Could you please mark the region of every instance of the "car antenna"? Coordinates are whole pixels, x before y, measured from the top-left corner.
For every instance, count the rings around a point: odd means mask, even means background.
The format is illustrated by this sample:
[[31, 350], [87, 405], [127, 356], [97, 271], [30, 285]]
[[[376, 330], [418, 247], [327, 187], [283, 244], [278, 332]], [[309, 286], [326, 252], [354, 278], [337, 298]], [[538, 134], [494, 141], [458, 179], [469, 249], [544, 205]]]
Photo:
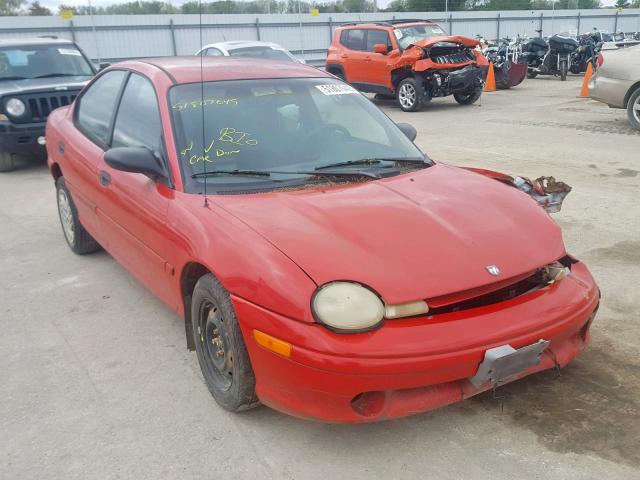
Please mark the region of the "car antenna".
[[199, 0], [199, 27], [200, 55], [200, 71], [201, 103], [201, 107], [200, 105], [201, 113], [202, 135], [203, 174], [204, 190], [204, 202], [203, 206], [207, 209], [209, 205], [207, 194], [207, 162], [205, 148], [205, 129], [204, 96], [204, 86], [203, 63], [204, 50], [202, 49], [203, 45], [202, 24], [202, 0]]

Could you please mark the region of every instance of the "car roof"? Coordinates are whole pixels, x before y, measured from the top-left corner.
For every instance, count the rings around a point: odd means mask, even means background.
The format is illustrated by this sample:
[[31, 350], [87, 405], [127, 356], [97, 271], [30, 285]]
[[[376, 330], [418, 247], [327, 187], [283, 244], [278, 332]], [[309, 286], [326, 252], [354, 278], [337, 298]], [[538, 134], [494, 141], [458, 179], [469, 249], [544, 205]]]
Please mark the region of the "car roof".
[[271, 78], [309, 78], [318, 77], [333, 78], [330, 74], [314, 67], [300, 63], [267, 59], [230, 57], [184, 56], [180, 57], [164, 57], [127, 61], [115, 64], [113, 68], [121, 67], [134, 69], [143, 68], [147, 65], [153, 65], [166, 73], [177, 83], [192, 83], [202, 81], [214, 81]]
[[231, 41], [219, 42], [206, 45], [201, 48], [220, 48], [228, 50], [233, 50], [241, 48], [258, 47], [267, 47], [280, 50], [285, 50], [283, 47], [275, 43], [270, 42], [254, 41]]
[[33, 37], [31, 38], [18, 38], [0, 39], [0, 47], [27, 46], [40, 45], [63, 44], [73, 44], [72, 40], [53, 38], [55, 37]]

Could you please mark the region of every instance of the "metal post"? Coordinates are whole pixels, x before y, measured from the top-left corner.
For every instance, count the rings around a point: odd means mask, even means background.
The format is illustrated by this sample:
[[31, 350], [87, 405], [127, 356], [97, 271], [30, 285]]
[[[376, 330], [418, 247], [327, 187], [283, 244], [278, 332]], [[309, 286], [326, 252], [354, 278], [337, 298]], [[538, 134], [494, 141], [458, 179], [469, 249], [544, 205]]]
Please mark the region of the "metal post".
[[76, 40], [76, 38], [74, 24], [72, 20], [69, 20], [69, 29], [72, 40], [74, 43]]
[[301, 5], [300, 0], [298, 0], [297, 4], [298, 4], [299, 27], [300, 36], [301, 54], [304, 55], [304, 45], [303, 32], [303, 28], [301, 12]]
[[543, 36], [543, 14], [541, 11], [540, 15], [539, 26], [539, 37], [542, 38]]
[[[172, 44], [172, 49], [174, 57], [175, 56], [177, 55], [177, 50], [175, 34], [174, 27], [174, 23], [173, 19], [169, 19], [169, 26]], [[202, 48], [202, 46], [199, 47]]]
[[328, 18], [329, 34], [329, 43], [330, 45], [333, 39], [333, 30], [332, 21], [332, 17], [330, 17]]
[[92, 5], [91, 4], [91, 0], [88, 0], [91, 23], [96, 51], [96, 55], [97, 57], [98, 63], [101, 63], [101, 57], [99, 49], [98, 42], [95, 25]]
[[452, 14], [449, 14], [448, 22], [449, 24], [449, 35], [453, 35], [452, 28]]
[[259, 23], [259, 17], [256, 17], [255, 24], [257, 39], [259, 42], [261, 39], [261, 37]]
[[501, 16], [500, 13], [498, 13], [496, 19], [496, 25], [497, 29], [496, 40], [499, 41], [500, 39], [500, 20]]
[[618, 23], [619, 11], [616, 11], [615, 16], [613, 32], [615, 34], [617, 31]]
[[577, 16], [577, 34], [580, 35], [581, 18], [581, 14], [579, 10]]

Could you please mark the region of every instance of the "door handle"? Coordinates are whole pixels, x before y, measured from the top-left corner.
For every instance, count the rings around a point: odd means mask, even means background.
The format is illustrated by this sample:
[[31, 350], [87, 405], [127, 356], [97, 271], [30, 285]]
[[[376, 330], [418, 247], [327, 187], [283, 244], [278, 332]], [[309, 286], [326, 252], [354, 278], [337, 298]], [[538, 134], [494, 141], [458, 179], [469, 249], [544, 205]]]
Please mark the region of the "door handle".
[[64, 143], [60, 142], [58, 145], [58, 150], [60, 154], [64, 154], [65, 148], [65, 147]]
[[342, 53], [341, 58], [349, 58], [347, 54], [343, 54]]
[[101, 171], [99, 175], [99, 180], [101, 185], [105, 187], [107, 187], [111, 182], [111, 177], [109, 173], [105, 171]]
[[369, 56], [368, 56], [364, 58], [364, 61], [370, 62], [371, 61], [371, 57]]

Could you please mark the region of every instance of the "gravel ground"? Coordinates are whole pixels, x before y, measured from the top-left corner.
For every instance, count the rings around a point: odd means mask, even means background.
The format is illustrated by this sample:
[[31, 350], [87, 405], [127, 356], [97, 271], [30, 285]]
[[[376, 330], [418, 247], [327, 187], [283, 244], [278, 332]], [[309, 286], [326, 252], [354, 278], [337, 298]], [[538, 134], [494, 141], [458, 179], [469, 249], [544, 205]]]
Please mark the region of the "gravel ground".
[[219, 409], [204, 386], [194, 354], [185, 350], [183, 325], [177, 317], [104, 252], [84, 257], [74, 256], [66, 246], [57, 220], [53, 183], [43, 164], [32, 164], [10, 174], [0, 174], [0, 327], [0, 479], [231, 478], [290, 478], [585, 479], [640, 479], [640, 338], [638, 281], [640, 274], [640, 134], [628, 126], [625, 113], [577, 96], [581, 79], [571, 76], [567, 82], [541, 77], [513, 89], [484, 95], [481, 104], [462, 108], [449, 98], [433, 101], [422, 113], [404, 114], [390, 102], [378, 103], [394, 120], [413, 123], [419, 131], [417, 142], [436, 161], [477, 166], [533, 177], [550, 174], [574, 186], [556, 220], [563, 226], [568, 250], [588, 263], [603, 292], [602, 306], [592, 330], [592, 344], [579, 359], [561, 372], [536, 375], [468, 401], [415, 417], [369, 425], [348, 426], [319, 424], [292, 418], [264, 407], [235, 416]]

